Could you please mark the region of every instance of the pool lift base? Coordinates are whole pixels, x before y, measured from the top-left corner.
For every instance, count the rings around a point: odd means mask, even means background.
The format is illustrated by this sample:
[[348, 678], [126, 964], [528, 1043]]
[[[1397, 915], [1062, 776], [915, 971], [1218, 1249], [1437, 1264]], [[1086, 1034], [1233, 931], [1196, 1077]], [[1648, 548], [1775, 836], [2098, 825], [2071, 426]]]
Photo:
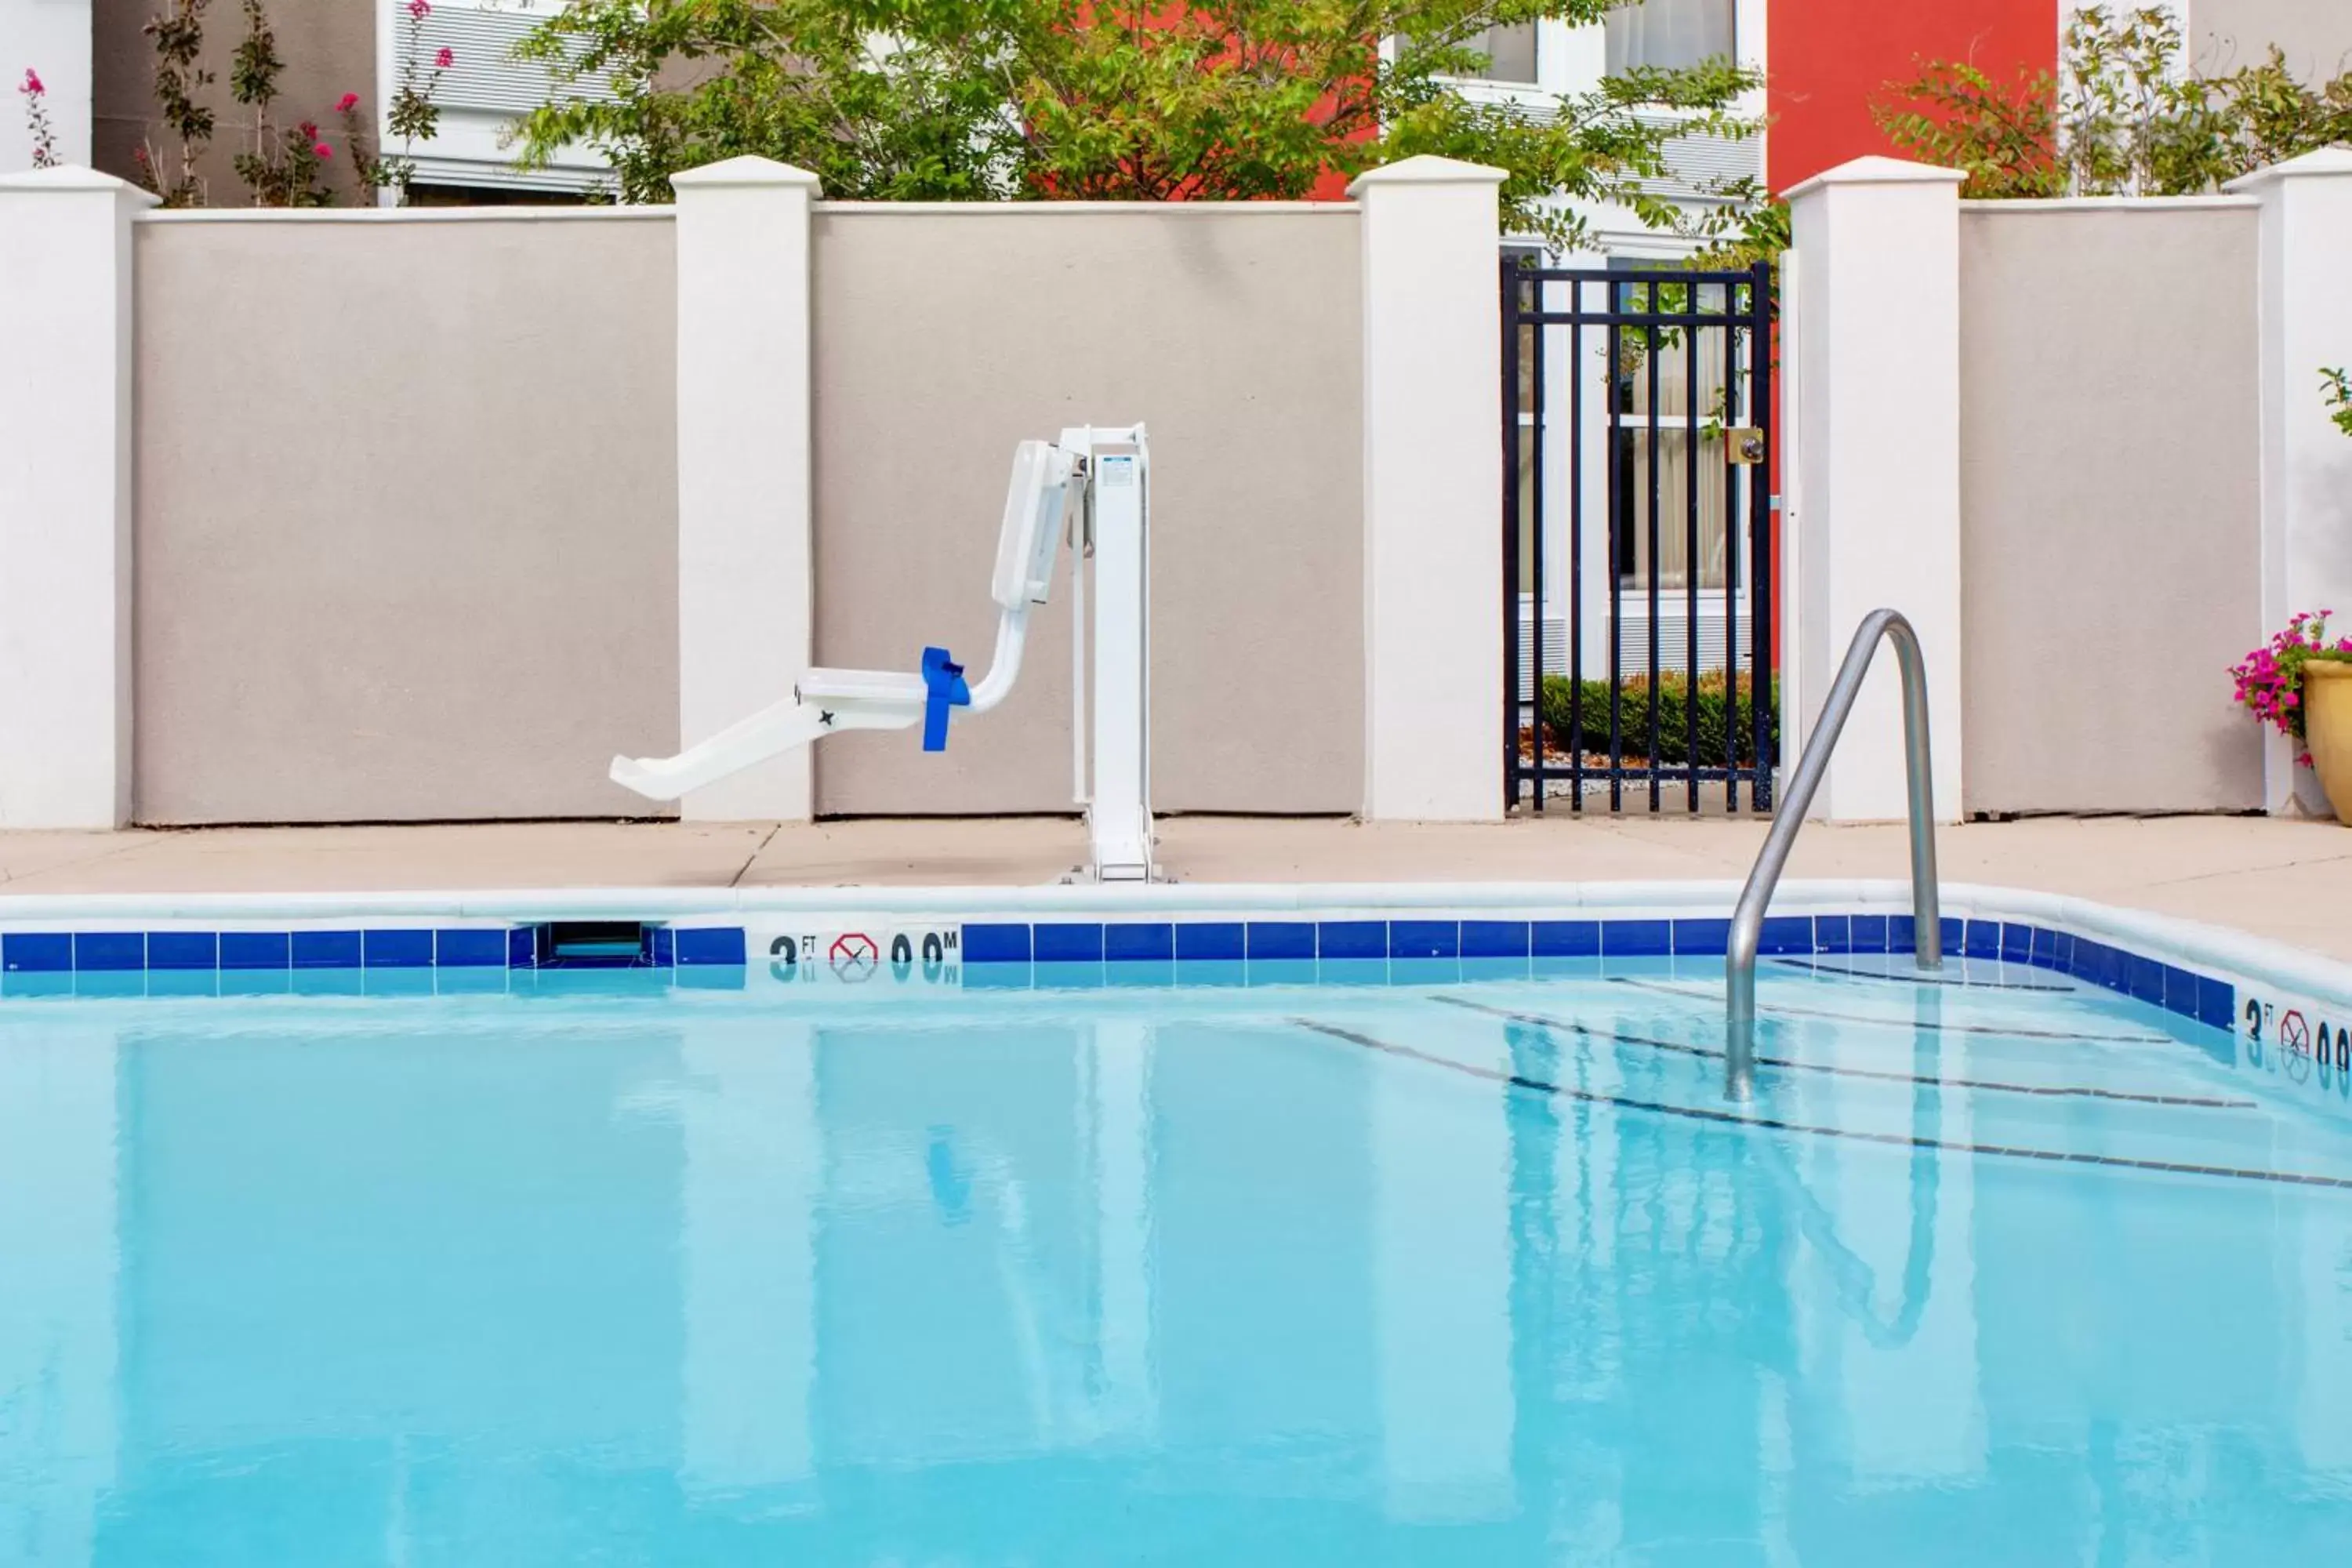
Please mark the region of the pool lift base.
[[[785, 752], [845, 731], [923, 728], [923, 750], [944, 751], [952, 715], [986, 713], [1005, 700], [1019, 674], [1031, 609], [1048, 601], [1055, 554], [1065, 541], [1070, 546], [1073, 629], [1074, 799], [1086, 809], [1091, 859], [1066, 879], [1139, 883], [1158, 879], [1149, 795], [1149, 460], [1145, 428], [1139, 426], [1067, 427], [1057, 441], [1024, 440], [1016, 447], [990, 591], [999, 609], [995, 646], [987, 675], [972, 684], [945, 647], [925, 647], [918, 672], [810, 668], [788, 699], [752, 714], [670, 758], [614, 758], [612, 780], [653, 800], [673, 800]], [[1096, 590], [1089, 649], [1087, 587], [1089, 562]]]

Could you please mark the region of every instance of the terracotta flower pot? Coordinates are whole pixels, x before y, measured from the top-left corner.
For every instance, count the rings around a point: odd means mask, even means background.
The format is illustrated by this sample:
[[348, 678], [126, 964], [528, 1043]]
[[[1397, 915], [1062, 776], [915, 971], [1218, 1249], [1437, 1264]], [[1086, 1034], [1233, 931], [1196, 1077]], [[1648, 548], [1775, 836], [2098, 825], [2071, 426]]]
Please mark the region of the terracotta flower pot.
[[2307, 746], [2323, 788], [2340, 822], [2352, 827], [2352, 662], [2310, 659], [2302, 666], [2302, 694]]

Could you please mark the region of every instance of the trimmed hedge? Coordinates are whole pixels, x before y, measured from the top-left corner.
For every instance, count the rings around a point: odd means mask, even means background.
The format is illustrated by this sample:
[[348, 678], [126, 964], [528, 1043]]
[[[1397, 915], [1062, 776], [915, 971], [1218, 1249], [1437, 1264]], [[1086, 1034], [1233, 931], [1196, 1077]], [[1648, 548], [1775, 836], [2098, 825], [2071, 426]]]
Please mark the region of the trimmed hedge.
[[[1700, 673], [1696, 698], [1699, 730], [1697, 765], [1709, 768], [1726, 767], [1727, 712], [1725, 672], [1719, 668]], [[1688, 763], [1688, 681], [1680, 673], [1669, 672], [1657, 680], [1658, 732], [1657, 762], [1664, 766]], [[1629, 758], [1645, 757], [1648, 749], [1650, 680], [1645, 675], [1624, 679], [1620, 689], [1622, 752]], [[1566, 676], [1549, 676], [1544, 680], [1540, 710], [1551, 749], [1564, 753], [1569, 748], [1573, 685]], [[1607, 752], [1610, 688], [1605, 680], [1582, 681], [1581, 735], [1587, 755]], [[1737, 681], [1737, 765], [1752, 766], [1755, 760], [1750, 676], [1743, 671]], [[1778, 678], [1773, 679], [1765, 721], [1778, 755]]]

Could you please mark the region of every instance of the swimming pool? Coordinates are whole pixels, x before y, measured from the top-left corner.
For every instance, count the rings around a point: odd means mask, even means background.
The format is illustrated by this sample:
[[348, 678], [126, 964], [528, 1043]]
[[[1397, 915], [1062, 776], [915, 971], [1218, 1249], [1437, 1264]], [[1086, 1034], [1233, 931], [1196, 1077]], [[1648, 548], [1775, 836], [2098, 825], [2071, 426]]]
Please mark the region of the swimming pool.
[[921, 900], [835, 921], [814, 901], [640, 925], [629, 966], [614, 902], [536, 922], [488, 902], [322, 910], [65, 909], [41, 931], [13, 908], [0, 944], [0, 1563], [2251, 1563], [2332, 1561], [2352, 1533], [2352, 1086], [2326, 975], [2085, 910], [1956, 897], [1948, 969], [1919, 983], [1883, 900], [1800, 889], [1760, 969], [1758, 1098], [1742, 1109], [1722, 1098], [1720, 921], [1698, 905], [1371, 908], [1200, 895], [1135, 921], [1079, 902], [949, 919]]

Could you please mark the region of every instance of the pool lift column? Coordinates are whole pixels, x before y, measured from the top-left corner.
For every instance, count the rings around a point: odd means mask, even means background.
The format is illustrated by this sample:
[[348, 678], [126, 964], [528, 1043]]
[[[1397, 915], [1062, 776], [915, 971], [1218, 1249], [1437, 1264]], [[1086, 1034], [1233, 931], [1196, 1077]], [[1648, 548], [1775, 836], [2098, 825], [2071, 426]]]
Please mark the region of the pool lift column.
[[[1083, 505], [1072, 524], [1074, 800], [1086, 809], [1092, 863], [1073, 875], [1098, 881], [1150, 881], [1155, 875], [1150, 802], [1149, 543], [1148, 451], [1144, 428], [1139, 425], [1117, 428], [1078, 427], [1063, 431], [1059, 447], [1078, 457], [1087, 478]], [[1086, 601], [1088, 560], [1094, 563], [1093, 710], [1089, 726]]]
[[[1057, 443], [1028, 439], [1016, 447], [990, 589], [999, 612], [995, 646], [988, 673], [972, 684], [946, 647], [926, 647], [917, 672], [810, 668], [787, 697], [670, 758], [614, 758], [613, 781], [652, 799], [670, 801], [793, 748], [849, 730], [923, 729], [922, 750], [944, 751], [954, 713], [984, 714], [1003, 701], [1018, 678], [1033, 606], [1048, 602], [1055, 553], [1066, 542], [1072, 554], [1074, 796], [1086, 810], [1091, 857], [1069, 879], [1147, 882], [1156, 877], [1149, 791], [1149, 456], [1144, 426], [1067, 427]], [[1087, 612], [1088, 563], [1095, 586], [1091, 642]]]

